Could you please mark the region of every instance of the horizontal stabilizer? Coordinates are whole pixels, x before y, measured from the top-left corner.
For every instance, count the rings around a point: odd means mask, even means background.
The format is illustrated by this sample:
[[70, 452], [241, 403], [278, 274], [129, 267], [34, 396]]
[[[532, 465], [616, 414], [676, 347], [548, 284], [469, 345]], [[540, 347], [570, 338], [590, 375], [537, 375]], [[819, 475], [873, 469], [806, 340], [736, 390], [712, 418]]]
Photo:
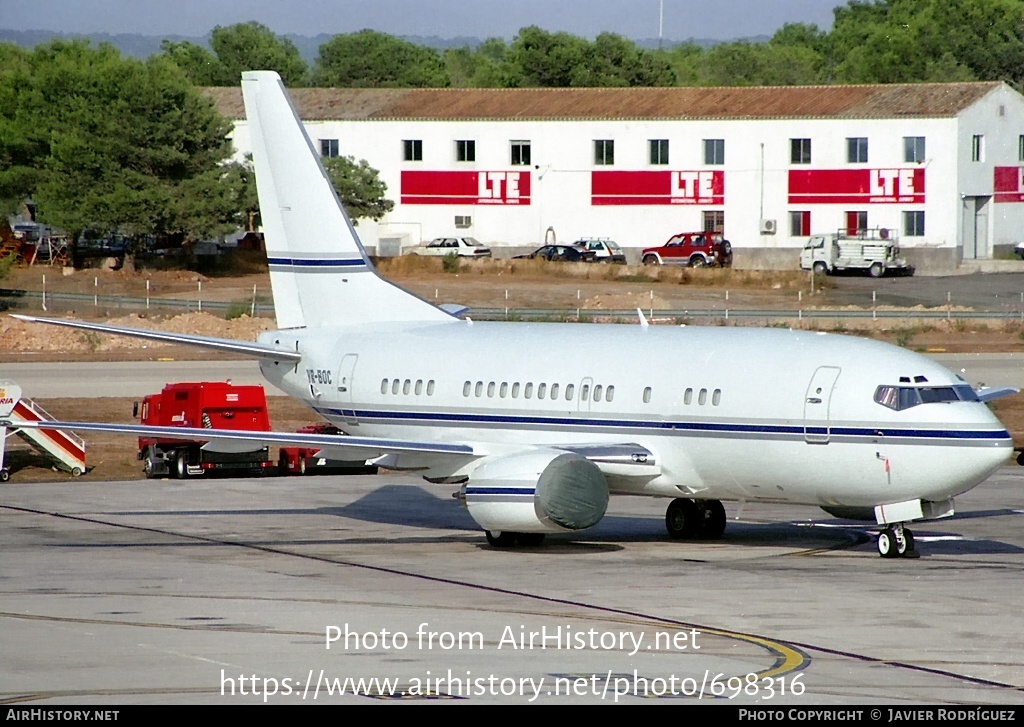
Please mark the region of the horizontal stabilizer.
[[174, 344], [194, 346], [273, 361], [296, 362], [301, 361], [301, 353], [283, 350], [255, 342], [247, 342], [188, 334], [173, 333], [153, 330], [127, 328], [67, 319], [58, 319], [29, 316], [15, 314], [11, 317], [28, 322], [61, 326], [101, 333], [139, 338]]

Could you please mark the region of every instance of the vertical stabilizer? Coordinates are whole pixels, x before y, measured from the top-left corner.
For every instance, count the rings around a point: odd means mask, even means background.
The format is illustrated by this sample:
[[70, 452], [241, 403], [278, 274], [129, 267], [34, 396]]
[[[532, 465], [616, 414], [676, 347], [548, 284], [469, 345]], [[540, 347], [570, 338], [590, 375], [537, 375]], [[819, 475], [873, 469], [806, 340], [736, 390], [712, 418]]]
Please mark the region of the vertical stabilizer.
[[243, 72], [242, 85], [245, 108], [252, 139], [254, 165], [278, 326], [287, 328], [395, 321], [453, 321], [451, 315], [382, 279], [371, 264], [288, 97], [278, 73], [268, 71]]

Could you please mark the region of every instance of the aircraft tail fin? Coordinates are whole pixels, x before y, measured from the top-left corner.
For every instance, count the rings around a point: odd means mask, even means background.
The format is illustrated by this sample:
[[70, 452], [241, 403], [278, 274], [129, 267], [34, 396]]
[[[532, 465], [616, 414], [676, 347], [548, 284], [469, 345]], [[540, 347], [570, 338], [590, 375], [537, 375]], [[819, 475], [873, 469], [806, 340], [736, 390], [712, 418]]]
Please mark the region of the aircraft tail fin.
[[370, 261], [276, 72], [253, 71], [242, 73], [242, 90], [253, 150], [253, 158], [277, 320], [279, 328], [318, 327], [329, 325], [399, 321], [453, 321], [449, 314], [381, 278]]

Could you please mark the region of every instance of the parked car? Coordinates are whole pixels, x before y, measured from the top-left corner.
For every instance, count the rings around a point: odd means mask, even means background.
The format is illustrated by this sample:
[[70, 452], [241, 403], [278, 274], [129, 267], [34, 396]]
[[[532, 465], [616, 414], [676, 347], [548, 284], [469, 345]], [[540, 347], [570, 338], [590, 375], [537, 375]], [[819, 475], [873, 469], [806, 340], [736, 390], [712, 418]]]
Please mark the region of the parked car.
[[568, 245], [550, 244], [541, 247], [531, 253], [517, 256], [513, 259], [534, 259], [539, 258], [551, 261], [578, 262], [593, 262], [596, 256], [591, 251]]
[[472, 237], [447, 237], [443, 238], [437, 238], [426, 244], [418, 246], [412, 250], [413, 254], [432, 256], [444, 256], [454, 254], [461, 257], [490, 257], [492, 254], [490, 249]]
[[716, 266], [729, 267], [732, 263], [732, 250], [731, 243], [723, 237], [722, 233], [702, 231], [703, 232], [681, 233], [674, 235], [662, 246], [646, 248], [642, 251], [641, 258], [644, 265], [680, 265], [694, 267]]
[[594, 253], [594, 262], [626, 264], [626, 257], [620, 246], [615, 242], [607, 238], [582, 238], [573, 243], [574, 247]]

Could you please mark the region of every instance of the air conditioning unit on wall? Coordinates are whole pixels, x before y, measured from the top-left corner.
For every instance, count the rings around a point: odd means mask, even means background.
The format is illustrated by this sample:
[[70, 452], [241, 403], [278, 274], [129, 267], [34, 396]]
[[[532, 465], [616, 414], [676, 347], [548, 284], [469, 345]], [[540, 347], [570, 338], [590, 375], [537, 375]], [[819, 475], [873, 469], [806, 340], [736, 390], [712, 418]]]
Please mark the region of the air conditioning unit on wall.
[[776, 220], [772, 219], [762, 219], [760, 222], [760, 230], [761, 234], [775, 234], [777, 226]]

